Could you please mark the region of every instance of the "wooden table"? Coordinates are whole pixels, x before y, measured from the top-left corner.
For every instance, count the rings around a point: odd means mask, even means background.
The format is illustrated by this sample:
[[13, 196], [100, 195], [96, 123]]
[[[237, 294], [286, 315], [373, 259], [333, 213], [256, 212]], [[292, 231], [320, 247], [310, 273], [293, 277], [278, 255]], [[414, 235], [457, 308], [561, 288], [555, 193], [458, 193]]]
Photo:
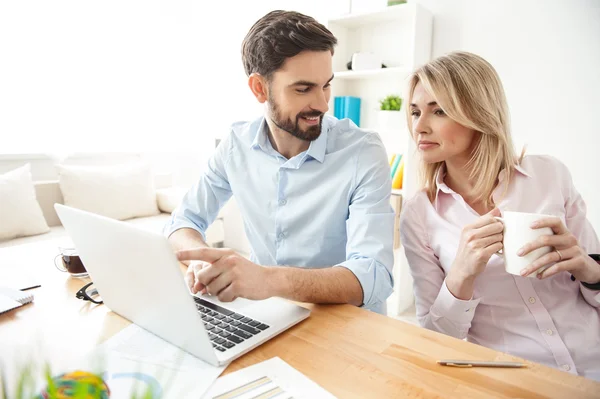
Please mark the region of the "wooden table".
[[[514, 357], [347, 305], [304, 305], [313, 310], [310, 318], [247, 354], [230, 365], [225, 374], [267, 359], [278, 356], [330, 392], [340, 398], [554, 398], [569, 399], [600, 398], [600, 383], [530, 362], [527, 369], [489, 369], [483, 368], [461, 369], [436, 365], [436, 360], [444, 358], [490, 360], [523, 361]], [[43, 338], [46, 345], [65, 343], [75, 351], [83, 353], [127, 326], [130, 322], [109, 311], [104, 305], [95, 306], [75, 298], [75, 292], [89, 280], [69, 277], [59, 272], [47, 261], [39, 265], [28, 265], [28, 272], [36, 271], [43, 287], [32, 290], [35, 295], [35, 302], [0, 316], [0, 343], [9, 344], [31, 345]], [[7, 266], [5, 249], [0, 254], [0, 266]]]

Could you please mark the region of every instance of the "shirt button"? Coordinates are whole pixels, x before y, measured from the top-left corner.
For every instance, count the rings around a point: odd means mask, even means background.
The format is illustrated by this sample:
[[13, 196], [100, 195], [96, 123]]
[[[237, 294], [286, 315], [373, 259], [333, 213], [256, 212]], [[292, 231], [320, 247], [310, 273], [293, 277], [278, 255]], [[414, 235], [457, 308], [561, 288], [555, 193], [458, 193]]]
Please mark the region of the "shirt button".
[[562, 369], [566, 371], [570, 371], [571, 367], [569, 366], [571, 365], [565, 364], [562, 367]]
[[546, 334], [549, 335], [553, 335], [553, 330], [549, 329], [547, 331], [546, 329]]
[[287, 203], [288, 202], [284, 199], [283, 199], [279, 201], [279, 205], [282, 206], [286, 205]]
[[533, 304], [537, 301], [536, 300], [534, 297], [530, 297], [529, 300], [530, 303]]
[[281, 239], [285, 238], [285, 233], [281, 232], [280, 232], [278, 236], [279, 239]]

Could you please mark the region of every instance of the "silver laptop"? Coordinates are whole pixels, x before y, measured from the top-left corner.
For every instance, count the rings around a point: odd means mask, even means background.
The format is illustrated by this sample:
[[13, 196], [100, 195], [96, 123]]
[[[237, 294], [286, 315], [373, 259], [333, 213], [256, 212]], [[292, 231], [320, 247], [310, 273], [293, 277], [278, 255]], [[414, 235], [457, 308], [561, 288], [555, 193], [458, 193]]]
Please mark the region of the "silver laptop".
[[239, 299], [229, 303], [222, 303], [212, 296], [192, 296], [184, 281], [180, 266], [166, 237], [160, 234], [144, 230], [126, 223], [55, 203], [55, 208], [62, 223], [69, 234], [93, 282], [106, 306], [116, 313], [178, 347], [213, 365], [224, 365], [308, 317], [309, 310], [278, 298], [272, 298], [262, 301]]

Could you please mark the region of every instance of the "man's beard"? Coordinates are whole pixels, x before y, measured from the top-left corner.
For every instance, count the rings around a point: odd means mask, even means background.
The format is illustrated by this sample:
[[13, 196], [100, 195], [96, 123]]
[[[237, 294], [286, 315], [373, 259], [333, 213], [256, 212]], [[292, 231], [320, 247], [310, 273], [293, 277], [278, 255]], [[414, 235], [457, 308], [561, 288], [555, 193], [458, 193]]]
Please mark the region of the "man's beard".
[[[306, 141], [314, 141], [320, 136], [323, 117], [323, 113], [316, 111], [296, 114], [295, 122], [288, 118], [287, 119], [282, 116], [276, 101], [271, 101], [269, 104], [271, 119], [276, 126], [297, 138]], [[300, 117], [319, 117], [319, 123], [314, 126], [310, 126], [304, 130], [299, 126]]]

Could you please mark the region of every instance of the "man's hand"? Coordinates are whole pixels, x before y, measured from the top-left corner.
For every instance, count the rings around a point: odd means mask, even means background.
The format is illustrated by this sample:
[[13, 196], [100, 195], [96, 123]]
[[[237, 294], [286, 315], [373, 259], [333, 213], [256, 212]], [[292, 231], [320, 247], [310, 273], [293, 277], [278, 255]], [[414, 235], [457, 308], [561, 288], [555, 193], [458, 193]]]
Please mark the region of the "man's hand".
[[191, 263], [186, 274], [186, 281], [193, 294], [199, 292], [217, 296], [222, 302], [230, 302], [239, 297], [255, 300], [262, 300], [273, 296], [272, 285], [269, 268], [255, 264], [229, 249], [200, 247], [195, 249], [178, 251], [177, 256], [180, 261], [201, 261]]
[[206, 262], [200, 261], [190, 261], [184, 279], [186, 283], [192, 294], [196, 294], [200, 291], [200, 294], [206, 294], [205, 286], [196, 279], [196, 274], [203, 269], [210, 266], [210, 264]]

